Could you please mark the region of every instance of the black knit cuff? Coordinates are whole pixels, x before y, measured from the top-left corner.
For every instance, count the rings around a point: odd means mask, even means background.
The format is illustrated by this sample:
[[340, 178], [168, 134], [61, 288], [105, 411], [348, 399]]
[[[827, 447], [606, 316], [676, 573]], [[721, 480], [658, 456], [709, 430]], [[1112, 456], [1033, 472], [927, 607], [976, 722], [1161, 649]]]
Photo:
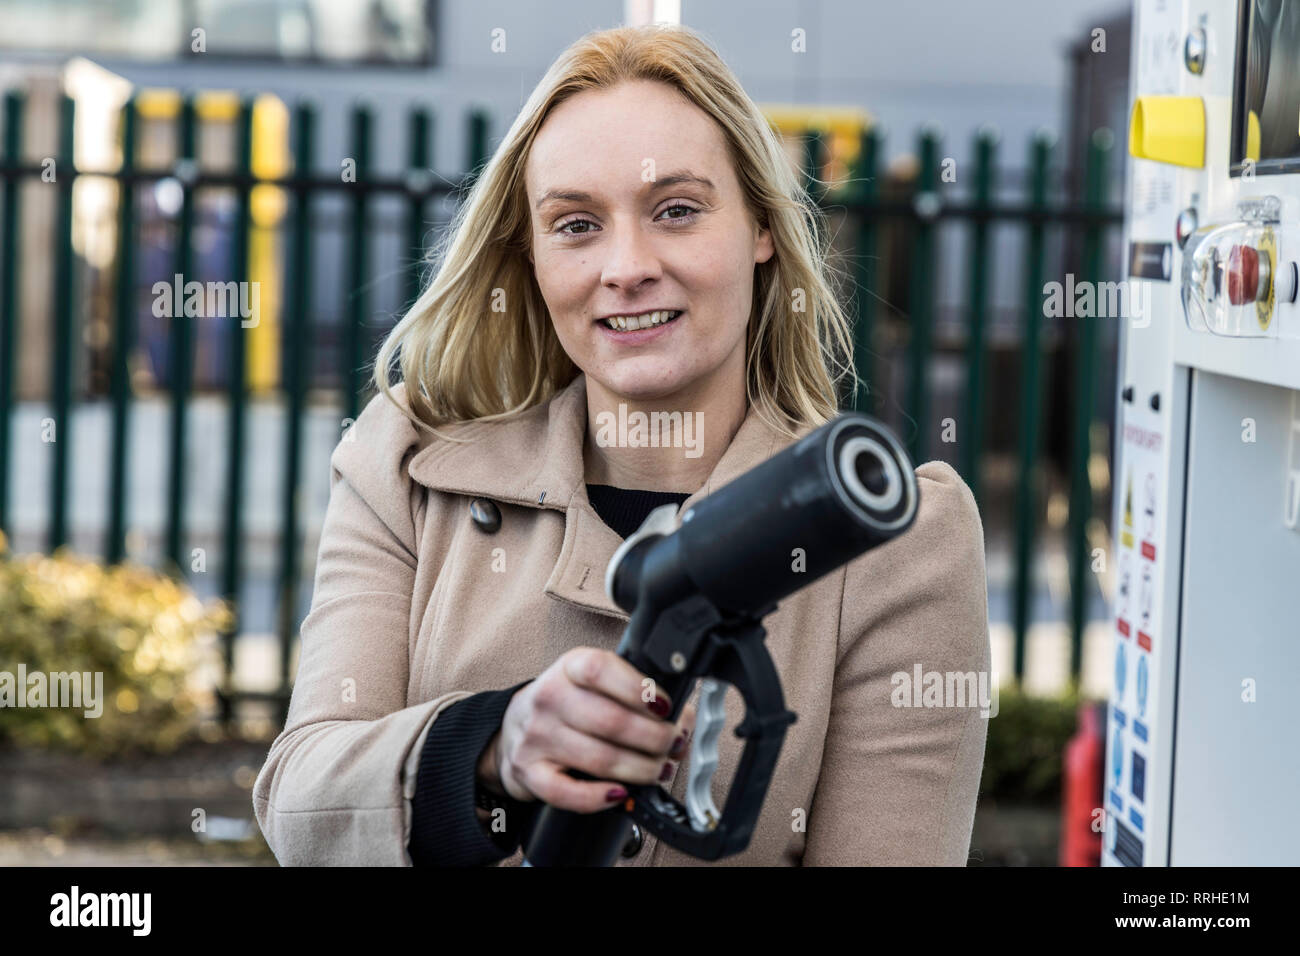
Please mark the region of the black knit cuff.
[[475, 786], [478, 761], [491, 738], [499, 729], [510, 698], [530, 681], [525, 681], [509, 689], [476, 693], [443, 709], [429, 728], [421, 754], [413, 802], [412, 830], [408, 846], [414, 866], [485, 866], [507, 858], [518, 848], [523, 825], [535, 807], [532, 802], [519, 802], [507, 796], [497, 798], [506, 808], [506, 832], [490, 833], [476, 813]]

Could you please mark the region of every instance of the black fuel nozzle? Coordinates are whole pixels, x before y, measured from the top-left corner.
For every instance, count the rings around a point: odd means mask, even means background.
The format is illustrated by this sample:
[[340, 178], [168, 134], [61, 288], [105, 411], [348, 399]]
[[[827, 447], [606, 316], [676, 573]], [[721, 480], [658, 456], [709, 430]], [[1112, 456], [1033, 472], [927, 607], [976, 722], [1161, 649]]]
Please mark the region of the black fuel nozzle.
[[[696, 681], [701, 681], [702, 718], [715, 738], [721, 724], [721, 687], [734, 686], [745, 700], [746, 716], [735, 732], [747, 740], [723, 810], [718, 812], [709, 793], [709, 779], [698, 781], [694, 762], [685, 807], [659, 786], [629, 786], [629, 799], [622, 806], [590, 815], [543, 807], [523, 843], [530, 865], [612, 865], [634, 821], [668, 844], [700, 858], [715, 859], [742, 851], [748, 844], [788, 726], [796, 716], [785, 709], [779, 678], [765, 647], [762, 620], [784, 598], [908, 529], [919, 508], [919, 490], [911, 461], [893, 433], [871, 416], [851, 412], [843, 414], [692, 506], [677, 525], [675, 506], [657, 508], [613, 556], [605, 576], [609, 598], [631, 615], [617, 651], [666, 692], [674, 704], [668, 719], [676, 721]], [[697, 733], [697, 749], [707, 741]]]

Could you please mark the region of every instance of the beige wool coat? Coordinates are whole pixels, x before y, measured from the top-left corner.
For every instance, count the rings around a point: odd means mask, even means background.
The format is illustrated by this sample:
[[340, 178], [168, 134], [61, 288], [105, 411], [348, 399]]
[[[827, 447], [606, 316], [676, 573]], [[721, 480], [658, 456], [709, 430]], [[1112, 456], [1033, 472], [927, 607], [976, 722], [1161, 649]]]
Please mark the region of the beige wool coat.
[[[584, 486], [583, 443], [587, 421], [584, 374], [551, 399], [510, 422], [469, 422], [441, 430], [474, 440], [461, 446], [417, 430], [383, 394], [375, 396], [331, 455], [331, 494], [321, 536], [310, 612], [301, 625], [299, 662], [288, 718], [254, 784], [255, 817], [278, 860], [284, 865], [410, 865], [411, 800], [426, 730], [445, 707], [477, 692], [507, 688], [541, 674], [564, 650], [583, 645], [615, 650], [627, 618], [602, 589], [606, 566], [622, 539], [592, 510]], [[789, 709], [798, 715], [789, 729], [750, 846], [718, 865], [966, 864], [986, 739], [987, 719], [976, 706], [899, 706], [899, 674], [990, 671], [983, 527], [972, 493], [949, 464], [935, 461], [919, 466], [920, 510], [911, 530], [793, 594], [763, 621]], [[772, 431], [752, 408], [703, 488], [686, 501], [678, 513], [794, 442]], [[720, 807], [744, 743], [731, 732], [744, 714], [740, 693], [729, 687], [714, 792]], [[642, 849], [621, 866], [702, 864], [646, 834]], [[498, 503], [502, 527], [491, 535], [470, 520], [469, 503], [478, 496]], [[687, 773], [683, 762], [668, 787], [683, 801]], [[500, 865], [519, 864], [519, 851]]]

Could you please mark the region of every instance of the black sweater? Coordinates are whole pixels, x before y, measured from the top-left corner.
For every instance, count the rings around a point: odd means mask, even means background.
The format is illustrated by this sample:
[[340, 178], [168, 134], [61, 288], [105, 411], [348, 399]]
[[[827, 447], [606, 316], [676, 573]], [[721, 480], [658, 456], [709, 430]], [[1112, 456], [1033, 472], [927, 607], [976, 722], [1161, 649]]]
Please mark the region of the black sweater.
[[[444, 709], [430, 727], [421, 753], [413, 804], [412, 830], [408, 848], [416, 866], [460, 866], [493, 864], [513, 854], [539, 805], [537, 801], [522, 802], [500, 797], [505, 806], [506, 832], [493, 834], [477, 817], [475, 795], [476, 767], [484, 749], [498, 730], [512, 695], [526, 685], [527, 681], [510, 688], [473, 694]], [[667, 503], [682, 504], [690, 495], [619, 488], [587, 484], [588, 497], [595, 511], [623, 539], [638, 528], [652, 509]]]

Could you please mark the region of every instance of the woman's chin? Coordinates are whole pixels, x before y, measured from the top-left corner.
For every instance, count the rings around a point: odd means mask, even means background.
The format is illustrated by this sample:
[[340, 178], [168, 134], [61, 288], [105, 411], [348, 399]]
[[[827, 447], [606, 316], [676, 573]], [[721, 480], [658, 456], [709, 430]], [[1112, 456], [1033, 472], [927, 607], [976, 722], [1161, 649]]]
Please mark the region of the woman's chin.
[[683, 374], [681, 364], [670, 359], [653, 359], [647, 357], [621, 360], [609, 373], [598, 376], [604, 387], [627, 401], [654, 401], [679, 392], [689, 381], [689, 377]]

